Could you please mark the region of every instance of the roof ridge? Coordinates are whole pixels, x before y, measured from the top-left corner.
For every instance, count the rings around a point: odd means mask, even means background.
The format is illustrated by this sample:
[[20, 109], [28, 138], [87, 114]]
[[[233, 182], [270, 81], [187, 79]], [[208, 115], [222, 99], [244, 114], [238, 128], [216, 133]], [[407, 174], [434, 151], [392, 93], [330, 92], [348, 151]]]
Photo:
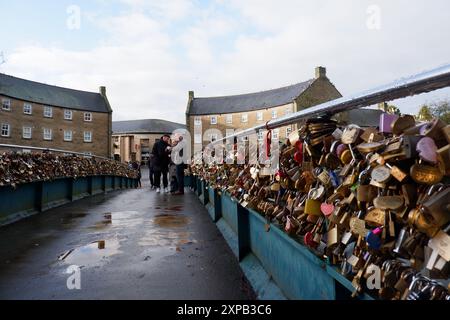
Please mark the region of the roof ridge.
[[279, 90], [286, 89], [300, 85], [302, 85], [308, 83], [312, 83], [318, 79], [313, 78], [306, 81], [300, 82], [286, 86], [271, 89], [252, 92], [242, 94], [232, 95], [217, 96], [207, 97], [194, 97], [194, 100], [203, 99], [226, 98], [248, 96], [249, 95], [265, 93]]

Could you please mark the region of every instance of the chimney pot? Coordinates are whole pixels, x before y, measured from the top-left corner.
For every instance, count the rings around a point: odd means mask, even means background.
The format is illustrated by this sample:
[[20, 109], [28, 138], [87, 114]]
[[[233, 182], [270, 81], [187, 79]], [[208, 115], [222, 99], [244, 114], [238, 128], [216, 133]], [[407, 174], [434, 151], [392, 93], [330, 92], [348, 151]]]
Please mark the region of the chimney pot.
[[194, 91], [189, 91], [189, 100], [193, 100], [195, 95], [194, 96]]
[[100, 86], [99, 90], [101, 95], [104, 96], [106, 96], [106, 87], [104, 86]]

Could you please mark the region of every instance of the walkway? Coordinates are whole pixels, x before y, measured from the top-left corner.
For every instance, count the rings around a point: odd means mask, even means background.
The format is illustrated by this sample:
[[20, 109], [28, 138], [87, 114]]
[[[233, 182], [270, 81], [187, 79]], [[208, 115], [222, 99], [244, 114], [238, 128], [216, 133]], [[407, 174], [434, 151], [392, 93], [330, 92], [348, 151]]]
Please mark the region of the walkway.
[[[194, 194], [189, 192], [184, 196], [159, 195], [149, 190], [147, 178], [142, 189], [119, 191], [86, 199], [49, 211], [0, 229], [0, 299], [198, 299], [248, 299], [251, 294], [234, 257], [223, 238]], [[81, 269], [81, 290], [68, 290], [66, 283], [69, 276], [66, 272], [70, 265], [78, 265]]]

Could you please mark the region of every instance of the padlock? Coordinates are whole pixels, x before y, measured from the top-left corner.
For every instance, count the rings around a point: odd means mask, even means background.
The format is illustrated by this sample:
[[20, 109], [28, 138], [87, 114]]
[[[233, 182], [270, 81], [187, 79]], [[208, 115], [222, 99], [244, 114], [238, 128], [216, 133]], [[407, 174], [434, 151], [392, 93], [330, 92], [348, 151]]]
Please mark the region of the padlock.
[[413, 116], [409, 115], [403, 115], [398, 118], [391, 124], [392, 128], [392, 133], [397, 136], [402, 134], [406, 130], [415, 126], [415, 119]]
[[392, 114], [382, 113], [380, 116], [379, 129], [381, 133], [392, 133], [392, 126], [395, 121], [400, 117], [398, 115]]

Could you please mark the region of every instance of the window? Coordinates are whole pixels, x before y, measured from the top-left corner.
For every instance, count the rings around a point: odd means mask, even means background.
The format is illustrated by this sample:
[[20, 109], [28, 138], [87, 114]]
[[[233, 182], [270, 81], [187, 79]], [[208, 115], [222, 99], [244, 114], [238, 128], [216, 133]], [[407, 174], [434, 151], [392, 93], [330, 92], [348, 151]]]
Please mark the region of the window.
[[272, 110], [271, 115], [272, 113], [272, 119], [276, 119], [277, 117], [277, 110]]
[[25, 103], [23, 107], [23, 110], [24, 114], [31, 115], [32, 113], [32, 105], [28, 103]]
[[32, 128], [30, 127], [23, 127], [23, 138], [26, 139], [31, 139], [32, 137]]
[[90, 158], [88, 157], [92, 157], [93, 153], [92, 155], [92, 152], [84, 152], [84, 156]]
[[212, 142], [217, 141], [218, 137], [218, 135], [216, 134], [209, 134], [210, 141]]
[[119, 141], [119, 137], [114, 137], [114, 142], [118, 143]]
[[52, 139], [52, 129], [50, 129], [44, 128], [43, 131], [43, 139], [47, 141], [53, 140]]
[[290, 137], [289, 136], [292, 132], [292, 127], [290, 126], [286, 128], [286, 137]]
[[92, 132], [90, 131], [85, 131], [84, 134], [84, 142], [92, 142]]
[[10, 137], [10, 125], [8, 124], [2, 124], [1, 127], [1, 136], [4, 137]]
[[8, 99], [2, 99], [2, 109], [6, 111], [11, 111], [11, 101]]
[[48, 106], [45, 106], [44, 109], [44, 113], [43, 113], [45, 118], [52, 118], [53, 116], [53, 108]]
[[195, 117], [194, 121], [194, 125], [196, 126], [200, 126], [202, 123], [201, 117]]
[[263, 118], [263, 112], [257, 112], [257, 121], [263, 121], [264, 116]]
[[87, 112], [85, 113], [84, 114], [84, 121], [87, 122], [91, 122], [92, 120], [92, 113]]
[[259, 141], [263, 141], [264, 139], [264, 133], [263, 131], [259, 131], [257, 135], [258, 142]]
[[64, 141], [69, 142], [71, 142], [73, 138], [73, 136], [72, 131], [64, 131]]
[[73, 118], [73, 114], [72, 110], [64, 110], [64, 119], [67, 120], [72, 120]]
[[228, 114], [226, 117], [226, 123], [228, 124], [232, 124], [233, 120], [233, 116], [232, 114]]
[[279, 129], [274, 129], [272, 132], [272, 139], [274, 140], [278, 140], [279, 138]]
[[202, 142], [202, 134], [195, 134], [194, 137], [194, 143], [197, 144], [201, 144]]
[[292, 112], [292, 107], [290, 106], [286, 108], [285, 113], [287, 115], [292, 113], [293, 111]]
[[241, 122], [243, 123], [247, 123], [248, 121], [248, 114], [242, 114], [241, 118]]
[[217, 124], [217, 116], [211, 116], [211, 124], [213, 125]]

